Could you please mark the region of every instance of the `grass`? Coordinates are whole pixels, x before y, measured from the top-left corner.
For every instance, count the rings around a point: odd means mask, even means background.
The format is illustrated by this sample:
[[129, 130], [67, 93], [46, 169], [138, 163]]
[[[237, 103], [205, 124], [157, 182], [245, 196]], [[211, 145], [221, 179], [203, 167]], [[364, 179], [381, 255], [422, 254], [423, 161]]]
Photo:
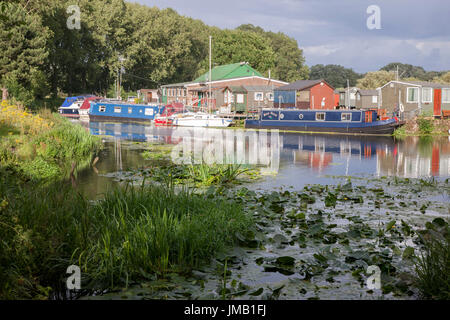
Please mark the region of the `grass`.
[[37, 114], [30, 113], [21, 107], [2, 102], [0, 109], [0, 135], [3, 136], [0, 142], [0, 164], [4, 166], [13, 166], [24, 172], [29, 178], [37, 180], [43, 179], [58, 178], [66, 173], [73, 163], [80, 163], [84, 161], [100, 148], [100, 139], [91, 135], [80, 126], [74, 125], [57, 114], [53, 114], [47, 109], [42, 110]]
[[448, 223], [442, 219], [438, 218], [431, 223], [427, 223], [427, 229], [422, 232], [422, 240], [424, 245], [424, 249], [421, 255], [416, 259], [416, 271], [417, 275], [416, 282], [416, 286], [420, 291], [422, 297], [427, 299], [450, 300], [450, 229]]
[[110, 190], [100, 202], [90, 202], [71, 188], [69, 183], [57, 183], [50, 186], [35, 188], [18, 178], [17, 173], [2, 167], [2, 176], [9, 177], [0, 183], [0, 231], [2, 235], [0, 253], [0, 299], [35, 298], [46, 298], [50, 292], [63, 292], [67, 267], [72, 264], [80, 265], [82, 273], [82, 288], [96, 290], [127, 285], [132, 282], [157, 277], [162, 277], [171, 272], [186, 272], [208, 260], [216, 253], [235, 242], [235, 234], [244, 232], [251, 227], [252, 222], [239, 205], [223, 199], [214, 199], [204, 195], [192, 194], [188, 189], [175, 192], [173, 187], [144, 185], [139, 188], [126, 187]]

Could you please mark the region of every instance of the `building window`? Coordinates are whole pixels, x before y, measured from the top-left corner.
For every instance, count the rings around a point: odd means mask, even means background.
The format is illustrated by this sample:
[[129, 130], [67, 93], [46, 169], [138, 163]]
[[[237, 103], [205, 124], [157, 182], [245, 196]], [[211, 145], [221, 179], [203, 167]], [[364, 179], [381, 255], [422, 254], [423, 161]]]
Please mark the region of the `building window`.
[[106, 110], [106, 106], [102, 105], [100, 105], [99, 108], [99, 112], [105, 112]]
[[359, 101], [361, 97], [360, 94], [357, 94], [356, 96], [358, 101]]
[[356, 96], [357, 95], [353, 92], [351, 92], [350, 95], [350, 100], [355, 100]]
[[442, 102], [445, 103], [450, 103], [450, 89], [446, 88], [448, 89], [442, 89]]
[[432, 101], [432, 88], [423, 88], [422, 91], [422, 102], [427, 103], [431, 103]]
[[269, 101], [274, 101], [274, 96], [273, 92], [269, 92], [265, 94], [267, 95], [266, 96]]
[[316, 120], [319, 121], [325, 121], [325, 113], [323, 112], [317, 112], [316, 115]]
[[264, 99], [264, 97], [263, 92], [255, 92], [254, 95], [254, 100], [257, 101], [263, 101]]
[[341, 121], [351, 121], [351, 113], [342, 113], [341, 116]]
[[121, 113], [122, 108], [120, 107], [116, 107], [118, 106], [114, 107], [114, 112], [117, 113]]
[[238, 103], [244, 103], [244, 95], [242, 94], [237, 94], [236, 101]]
[[418, 102], [418, 98], [419, 88], [415, 87], [411, 87], [407, 88], [407, 103], [416, 103]]
[[378, 103], [378, 96], [372, 96], [372, 103]]

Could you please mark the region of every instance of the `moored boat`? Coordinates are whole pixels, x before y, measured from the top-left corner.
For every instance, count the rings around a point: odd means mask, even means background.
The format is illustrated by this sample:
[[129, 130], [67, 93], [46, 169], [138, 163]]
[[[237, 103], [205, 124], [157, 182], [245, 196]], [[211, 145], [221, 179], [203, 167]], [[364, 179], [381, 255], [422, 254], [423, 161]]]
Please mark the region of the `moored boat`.
[[364, 134], [392, 134], [394, 130], [404, 123], [395, 118], [391, 118], [380, 120], [376, 110], [316, 110], [284, 109], [262, 109], [258, 119], [245, 119], [245, 128], [277, 129], [295, 131], [304, 131], [329, 133]]
[[89, 111], [89, 119], [92, 121], [152, 121], [158, 113], [159, 114], [164, 107], [162, 106], [156, 106], [136, 104], [120, 103], [108, 102], [102, 101], [98, 101], [91, 104]]
[[85, 98], [79, 109], [79, 117], [81, 121], [89, 121], [89, 112], [91, 104], [94, 102], [100, 101], [102, 99], [101, 97], [93, 96], [94, 97], [89, 97]]
[[77, 96], [67, 97], [58, 110], [60, 115], [65, 117], [72, 118], [79, 118], [79, 110], [85, 99], [89, 97], [93, 97], [93, 95], [79, 95], [81, 96]]
[[189, 112], [181, 114], [176, 114], [173, 116], [172, 125], [180, 126], [195, 127], [227, 127], [232, 124], [232, 119], [223, 118], [216, 115], [202, 112]]

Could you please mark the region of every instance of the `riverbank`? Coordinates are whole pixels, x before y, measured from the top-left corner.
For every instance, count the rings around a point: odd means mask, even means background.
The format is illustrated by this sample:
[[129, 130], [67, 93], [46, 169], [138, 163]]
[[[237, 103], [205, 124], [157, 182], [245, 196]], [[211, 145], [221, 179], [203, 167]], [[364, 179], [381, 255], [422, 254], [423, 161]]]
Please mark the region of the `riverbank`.
[[99, 138], [91, 135], [84, 129], [78, 125], [74, 125], [64, 118], [45, 109], [36, 114], [32, 114], [23, 108], [3, 101], [0, 108], [0, 166], [5, 167], [12, 167], [30, 179], [39, 180], [64, 178], [70, 171], [90, 164], [92, 157], [101, 147], [101, 142]]
[[450, 119], [436, 119], [433, 117], [416, 117], [407, 121], [404, 125], [395, 131], [393, 135], [396, 137], [413, 136], [446, 136], [450, 134]]

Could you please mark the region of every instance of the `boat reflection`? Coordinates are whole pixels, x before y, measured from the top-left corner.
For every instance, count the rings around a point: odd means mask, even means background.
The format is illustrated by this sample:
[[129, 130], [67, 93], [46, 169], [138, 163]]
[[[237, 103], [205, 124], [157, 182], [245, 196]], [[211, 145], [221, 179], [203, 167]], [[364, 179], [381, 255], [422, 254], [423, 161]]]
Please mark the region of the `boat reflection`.
[[279, 162], [281, 168], [286, 167], [297, 167], [310, 168], [313, 172], [346, 175], [358, 173], [381, 176], [418, 177], [450, 177], [450, 141], [448, 137], [423, 138], [409, 137], [399, 140], [386, 136], [346, 136], [272, 132], [247, 130], [239, 130], [204, 128], [158, 127], [142, 124], [89, 122], [89, 129], [92, 135], [108, 135], [120, 140], [144, 141], [155, 143], [174, 144], [179, 152], [183, 147], [185, 152], [192, 152], [200, 157], [200, 161], [204, 161], [206, 152], [212, 153], [217, 162], [224, 163], [228, 162], [258, 164], [271, 167], [272, 171], [277, 171]]

